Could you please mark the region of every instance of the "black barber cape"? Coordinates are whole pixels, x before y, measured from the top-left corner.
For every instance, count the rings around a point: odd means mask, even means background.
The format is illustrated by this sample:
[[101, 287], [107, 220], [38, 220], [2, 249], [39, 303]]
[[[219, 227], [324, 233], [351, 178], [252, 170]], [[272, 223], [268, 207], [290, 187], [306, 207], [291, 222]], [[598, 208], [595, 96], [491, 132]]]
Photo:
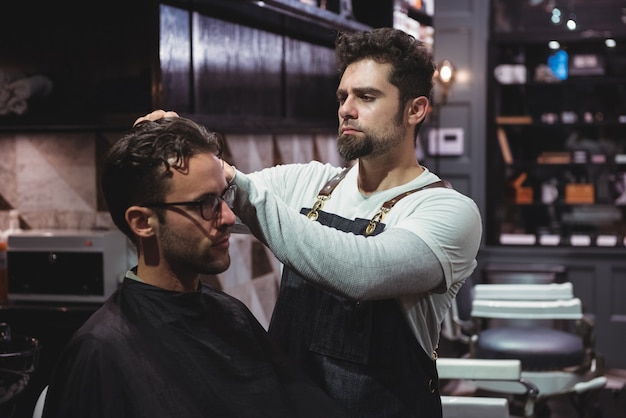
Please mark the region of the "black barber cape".
[[289, 417], [346, 417], [336, 404], [319, 389], [303, 377], [275, 346], [261, 325], [243, 303], [233, 297], [204, 285], [199, 292], [181, 293], [168, 291], [126, 278], [121, 287], [74, 335], [61, 355], [48, 390], [43, 417], [73, 418], [100, 417], [118, 418], [201, 417]]

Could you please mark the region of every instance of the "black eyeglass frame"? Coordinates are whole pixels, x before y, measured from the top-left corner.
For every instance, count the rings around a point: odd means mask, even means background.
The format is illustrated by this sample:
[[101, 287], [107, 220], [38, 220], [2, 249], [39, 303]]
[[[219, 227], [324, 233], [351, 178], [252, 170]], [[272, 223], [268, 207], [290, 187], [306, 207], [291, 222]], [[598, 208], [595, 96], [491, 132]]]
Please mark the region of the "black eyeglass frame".
[[[171, 202], [151, 202], [143, 204], [142, 206], [153, 208], [166, 208], [172, 206], [194, 206], [199, 207], [200, 215], [204, 220], [209, 221], [213, 220], [217, 215], [221, 213], [221, 203], [222, 201], [226, 203], [228, 207], [232, 209], [236, 191], [236, 185], [229, 185], [221, 195], [209, 194], [199, 200], [193, 201]], [[210, 216], [205, 216], [205, 210], [212, 212]], [[207, 205], [208, 201], [212, 201], [211, 206]]]

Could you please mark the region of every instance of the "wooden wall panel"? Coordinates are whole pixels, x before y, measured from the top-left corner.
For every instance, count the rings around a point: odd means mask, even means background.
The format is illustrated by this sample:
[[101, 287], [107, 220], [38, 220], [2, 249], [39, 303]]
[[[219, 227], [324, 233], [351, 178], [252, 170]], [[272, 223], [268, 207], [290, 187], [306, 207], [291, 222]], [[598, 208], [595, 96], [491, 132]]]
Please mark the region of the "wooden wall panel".
[[610, 285], [610, 292], [609, 301], [610, 311], [609, 316], [614, 320], [621, 323], [624, 328], [624, 335], [626, 335], [626, 304], [624, 300], [626, 296], [626, 269], [623, 265], [618, 268], [614, 268], [607, 280]]
[[169, 6], [161, 5], [160, 22], [161, 26], [159, 52], [161, 67], [161, 83], [158, 88], [161, 92], [162, 102], [157, 106], [182, 112], [191, 112], [191, 99], [191, 41], [190, 16], [188, 11]]
[[598, 323], [596, 337], [598, 350], [605, 356], [610, 367], [626, 368], [626, 359], [624, 359], [624, 348], [626, 344], [626, 304], [624, 300], [626, 293], [626, 265], [612, 265], [608, 263], [602, 263], [609, 270], [604, 274], [598, 275], [594, 284], [597, 290], [598, 298], [598, 304], [596, 310], [596, 323]]
[[238, 117], [245, 117], [251, 115], [258, 117], [280, 117], [283, 113], [281, 93], [281, 76], [283, 59], [282, 36], [257, 29], [197, 14], [193, 15], [192, 43], [195, 89], [195, 113], [214, 114]]
[[320, 119], [327, 120], [331, 123], [336, 120], [337, 104], [335, 93], [339, 79], [335, 66], [335, 60], [334, 49], [328, 48], [289, 38], [285, 38], [285, 82], [286, 118]]
[[596, 311], [597, 301], [597, 297], [595, 285], [598, 272], [594, 263], [583, 263], [585, 264], [572, 265], [568, 266], [567, 279], [571, 281], [574, 287], [574, 292], [576, 296], [580, 298], [583, 302], [585, 312], [591, 313]]

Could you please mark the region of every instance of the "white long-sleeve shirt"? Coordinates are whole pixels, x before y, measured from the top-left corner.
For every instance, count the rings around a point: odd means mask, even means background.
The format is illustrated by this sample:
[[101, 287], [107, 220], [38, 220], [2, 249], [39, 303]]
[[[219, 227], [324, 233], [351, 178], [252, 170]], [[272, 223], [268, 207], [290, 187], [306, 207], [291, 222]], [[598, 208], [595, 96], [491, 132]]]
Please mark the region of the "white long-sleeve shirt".
[[[279, 261], [291, 267], [312, 283], [345, 297], [356, 300], [368, 300], [394, 298], [398, 300], [411, 329], [426, 352], [432, 354], [438, 342], [441, 323], [458, 289], [475, 268], [482, 231], [481, 217], [477, 207], [471, 199], [452, 189], [432, 188], [414, 193], [399, 201], [384, 218], [385, 230], [379, 235], [368, 237], [346, 233], [310, 220], [299, 212], [302, 207], [312, 208], [321, 187], [343, 169], [316, 162], [278, 166], [247, 175], [237, 172], [233, 180], [241, 194], [234, 210], [256, 236], [267, 244]], [[358, 218], [371, 219], [386, 201], [404, 192], [429, 184], [440, 179], [428, 170], [407, 184], [367, 196], [360, 193], [357, 184], [357, 167], [353, 167], [335, 189], [322, 210], [351, 220]]]

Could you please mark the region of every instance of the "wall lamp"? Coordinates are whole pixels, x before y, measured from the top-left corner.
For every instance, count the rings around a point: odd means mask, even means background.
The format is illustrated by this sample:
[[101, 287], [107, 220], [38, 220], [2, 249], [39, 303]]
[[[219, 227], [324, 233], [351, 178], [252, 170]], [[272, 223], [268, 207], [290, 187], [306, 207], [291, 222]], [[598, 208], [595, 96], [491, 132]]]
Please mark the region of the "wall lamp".
[[442, 104], [446, 104], [449, 91], [455, 80], [456, 71], [451, 61], [447, 60], [443, 60], [438, 64], [435, 75], [435, 79], [437, 83], [441, 86], [442, 90]]

